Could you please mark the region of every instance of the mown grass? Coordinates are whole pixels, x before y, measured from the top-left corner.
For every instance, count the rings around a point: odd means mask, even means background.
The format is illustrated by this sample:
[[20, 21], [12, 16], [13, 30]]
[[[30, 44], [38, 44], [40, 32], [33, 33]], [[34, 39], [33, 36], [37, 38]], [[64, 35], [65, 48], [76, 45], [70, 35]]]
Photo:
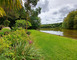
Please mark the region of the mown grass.
[[77, 60], [77, 40], [69, 38], [58, 36], [45, 33], [34, 30], [28, 30], [32, 32], [31, 33], [32, 38], [35, 38], [33, 39], [36, 43], [35, 44], [41, 49], [44, 54], [44, 55], [46, 58], [44, 59], [49, 60]]

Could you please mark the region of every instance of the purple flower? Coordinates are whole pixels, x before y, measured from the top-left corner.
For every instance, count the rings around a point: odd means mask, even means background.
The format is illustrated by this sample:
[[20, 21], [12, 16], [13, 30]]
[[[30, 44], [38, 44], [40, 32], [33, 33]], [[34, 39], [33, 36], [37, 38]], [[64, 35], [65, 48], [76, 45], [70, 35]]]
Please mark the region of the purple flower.
[[32, 44], [33, 43], [31, 39], [29, 42], [29, 44]]

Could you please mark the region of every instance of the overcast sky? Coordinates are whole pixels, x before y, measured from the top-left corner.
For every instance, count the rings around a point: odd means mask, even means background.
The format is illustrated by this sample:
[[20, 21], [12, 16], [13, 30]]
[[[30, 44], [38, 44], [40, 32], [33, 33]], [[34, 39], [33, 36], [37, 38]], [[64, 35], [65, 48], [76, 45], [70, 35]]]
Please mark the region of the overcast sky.
[[73, 10], [77, 9], [77, 0], [40, 0], [37, 5], [37, 7], [41, 7], [42, 9], [41, 14], [39, 16], [41, 19], [41, 23], [44, 24], [48, 24], [60, 22], [63, 22], [64, 17], [66, 17], [69, 12]]

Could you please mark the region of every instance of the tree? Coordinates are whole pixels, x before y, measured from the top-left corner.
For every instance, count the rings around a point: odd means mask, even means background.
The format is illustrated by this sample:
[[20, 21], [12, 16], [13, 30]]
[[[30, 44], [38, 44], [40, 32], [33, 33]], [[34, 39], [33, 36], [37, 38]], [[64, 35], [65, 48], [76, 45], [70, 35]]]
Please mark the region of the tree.
[[38, 18], [38, 14], [42, 13], [41, 12], [41, 8], [39, 7], [40, 8], [36, 8], [36, 9], [31, 11], [31, 13], [30, 20], [28, 21], [30, 21], [32, 25], [31, 28], [34, 29], [40, 28], [41, 23], [40, 22], [41, 20], [39, 16]]
[[[25, 9], [27, 18], [26, 17], [27, 21], [30, 19], [31, 11], [33, 9], [30, 9], [38, 4], [36, 3], [40, 0], [25, 0], [25, 4], [23, 5], [25, 5]], [[26, 34], [27, 32], [27, 22], [26, 24]]]
[[0, 7], [0, 17], [6, 16], [6, 14], [4, 10]]
[[76, 14], [77, 16], [77, 10], [74, 11], [70, 12], [64, 20], [62, 25], [63, 27], [64, 28], [73, 29], [77, 27], [76, 24], [77, 19], [76, 21], [77, 17]]
[[77, 14], [74, 18], [74, 29], [77, 29]]
[[[5, 20], [9, 20], [10, 22], [10, 26], [13, 26], [15, 22], [15, 19], [16, 21], [19, 17], [20, 19], [20, 12], [19, 14], [20, 9], [24, 8], [23, 7], [22, 4], [22, 0], [0, 0], [0, 7], [2, 7], [6, 13], [6, 17], [2, 17], [0, 18], [1, 22], [5, 21]], [[2, 24], [3, 23], [1, 23], [1, 24]]]

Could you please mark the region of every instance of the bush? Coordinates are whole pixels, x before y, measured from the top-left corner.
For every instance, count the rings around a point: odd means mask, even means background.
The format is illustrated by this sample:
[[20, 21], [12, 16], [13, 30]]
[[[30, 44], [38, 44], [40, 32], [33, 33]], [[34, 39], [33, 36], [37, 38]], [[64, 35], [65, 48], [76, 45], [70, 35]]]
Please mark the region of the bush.
[[1, 38], [4, 34], [4, 32], [0, 32], [0, 36]]
[[24, 29], [21, 27], [12, 27], [12, 31], [20, 30]]
[[6, 20], [4, 22], [4, 26], [8, 27], [10, 23], [10, 21]]
[[0, 31], [4, 26], [5, 25], [0, 25]]
[[18, 28], [16, 27], [12, 27], [12, 31], [16, 31]]
[[26, 28], [26, 22], [27, 24], [28, 29], [31, 25], [32, 24], [28, 21], [22, 20], [17, 20], [15, 24], [16, 27], [19, 27]]
[[4, 35], [8, 35], [11, 30], [7, 28], [3, 28], [0, 32], [0, 37], [2, 37]]
[[6, 16], [6, 14], [4, 10], [2, 10], [4, 9], [0, 7], [0, 17]]
[[7, 28], [4, 28], [0, 31], [5, 32], [10, 32], [11, 30]]
[[74, 24], [74, 29], [77, 29], [77, 23], [75, 26]]
[[32, 33], [28, 31], [27, 34], [30, 35]]
[[[33, 42], [28, 36], [27, 38], [27, 35], [25, 31], [26, 30], [17, 30], [14, 32], [12, 32], [8, 35], [7, 35], [4, 37], [0, 39], [0, 59], [3, 59], [4, 57], [4, 60], [34, 60], [32, 59], [36, 60], [40, 60], [41, 59], [41, 55], [39, 51], [40, 50], [38, 50], [34, 47]], [[22, 33], [21, 34], [21, 32], [22, 32]]]

